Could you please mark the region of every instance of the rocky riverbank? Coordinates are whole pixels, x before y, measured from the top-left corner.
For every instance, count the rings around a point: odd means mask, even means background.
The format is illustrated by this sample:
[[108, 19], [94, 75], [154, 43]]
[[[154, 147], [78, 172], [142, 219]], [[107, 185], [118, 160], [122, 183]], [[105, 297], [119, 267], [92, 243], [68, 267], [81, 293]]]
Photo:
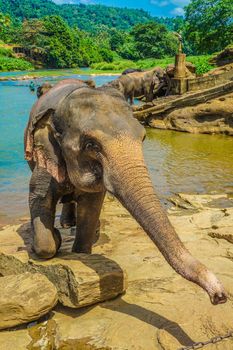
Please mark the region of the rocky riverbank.
[[233, 92], [226, 95], [194, 106], [190, 106], [182, 108], [178, 108], [166, 114], [164, 118], [154, 118], [150, 120], [149, 125], [154, 128], [173, 130], [186, 132], [193, 133], [216, 134], [225, 134], [233, 136]]
[[[187, 195], [181, 194], [170, 199], [174, 205], [169, 210], [169, 217], [177, 232], [189, 250], [212, 270], [223, 282], [230, 298], [226, 304], [215, 306], [211, 304], [205, 292], [195, 285], [183, 279], [173, 271], [143, 231], [127, 212], [116, 200], [109, 197], [105, 202], [101, 218], [101, 236], [94, 248], [94, 257], [102, 258], [101, 266], [106, 266], [120, 276], [119, 271], [126, 271], [128, 276], [128, 286], [125, 293], [112, 300], [79, 309], [64, 306], [61, 289], [55, 284], [60, 302], [51, 312], [38, 321], [22, 326], [1, 331], [0, 336], [1, 350], [50, 349], [63, 350], [98, 350], [175, 350], [192, 344], [197, 341], [205, 341], [213, 336], [225, 334], [233, 328], [232, 320], [233, 298], [233, 200], [225, 195]], [[35, 262], [30, 249], [30, 224], [6, 226], [0, 233], [0, 262], [1, 274], [9, 277], [0, 277], [0, 281], [6, 278], [15, 278], [23, 274], [38, 273], [38, 269], [29, 269], [28, 266], [41, 265], [41, 262]], [[72, 232], [64, 229], [61, 253], [56, 258], [44, 263], [50, 271], [50, 276], [41, 267], [39, 273], [53, 282], [51, 276], [57, 270], [62, 271], [77, 263], [77, 278], [84, 279], [79, 274], [81, 264], [68, 253], [74, 237]], [[233, 339], [229, 338], [217, 344], [210, 344], [209, 350], [233, 350]], [[86, 266], [86, 272], [96, 282], [95, 268], [88, 263], [91, 259], [84, 257], [82, 264]], [[22, 264], [27, 266], [26, 271], [21, 270]], [[53, 295], [51, 304], [55, 303], [56, 299]], [[62, 280], [67, 281], [65, 273]], [[104, 285], [99, 282], [100, 290]], [[91, 285], [90, 292], [86, 297], [91, 297]], [[107, 266], [103, 261], [108, 261]]]

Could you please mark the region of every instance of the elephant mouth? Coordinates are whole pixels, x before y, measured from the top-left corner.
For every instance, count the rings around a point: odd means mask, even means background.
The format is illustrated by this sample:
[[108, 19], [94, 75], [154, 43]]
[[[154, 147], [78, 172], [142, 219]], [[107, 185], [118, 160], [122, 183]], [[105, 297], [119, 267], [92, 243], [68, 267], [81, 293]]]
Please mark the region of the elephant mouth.
[[68, 174], [71, 182], [75, 188], [79, 188], [81, 191], [88, 192], [100, 192], [104, 191], [103, 178], [103, 173], [102, 166], [98, 161], [94, 160], [89, 160], [84, 162], [83, 162], [80, 167], [77, 168], [76, 164], [73, 166], [67, 169], [68, 170]]
[[99, 162], [95, 160], [96, 161], [93, 161], [89, 162], [89, 164], [90, 172], [95, 176], [95, 180], [98, 181], [102, 180], [103, 178], [103, 170], [102, 166]]

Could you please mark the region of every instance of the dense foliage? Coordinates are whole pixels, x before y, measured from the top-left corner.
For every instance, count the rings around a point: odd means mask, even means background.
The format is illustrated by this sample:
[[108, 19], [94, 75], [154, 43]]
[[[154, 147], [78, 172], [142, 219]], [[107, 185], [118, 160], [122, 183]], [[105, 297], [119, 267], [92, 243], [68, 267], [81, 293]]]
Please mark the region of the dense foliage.
[[186, 25], [185, 32], [187, 39], [191, 42], [195, 52], [198, 53], [212, 53], [220, 50], [229, 44], [233, 42], [233, 0], [192, 0], [186, 9], [186, 17], [185, 15]]
[[173, 56], [177, 52], [178, 42], [175, 36], [170, 32], [168, 30], [164, 25], [153, 22], [148, 22], [150, 23], [136, 25], [131, 32], [134, 40], [136, 50], [139, 54], [140, 58], [150, 58], [148, 57], [160, 58], [166, 56]]
[[87, 6], [82, 4], [72, 5], [71, 4], [57, 5], [51, 0], [0, 0], [0, 12], [8, 13], [13, 19], [21, 19], [19, 20], [34, 18], [41, 18], [47, 15], [58, 15], [65, 19], [70, 26], [76, 26], [83, 30], [90, 32], [95, 30], [100, 25], [105, 25], [111, 28], [124, 29], [129, 29], [137, 23], [143, 23], [153, 19], [146, 11], [123, 8], [108, 7], [101, 5], [89, 5]]
[[[137, 62], [136, 66], [145, 59], [145, 66], [159, 58], [173, 57], [177, 50], [178, 44], [177, 39], [173, 32], [182, 32], [184, 49], [188, 55], [209, 54], [220, 50], [233, 42], [233, 0], [192, 0], [185, 9], [185, 17], [167, 18], [159, 18], [153, 17], [143, 10], [108, 7], [101, 5], [68, 4], [58, 5], [51, 0], [0, 0], [0, 40], [9, 44], [15, 44], [24, 48], [26, 52], [30, 52], [29, 58], [33, 63], [52, 68], [65, 68], [95, 65], [107, 70], [111, 67], [125, 67], [127, 60]], [[205, 72], [211, 67], [202, 56], [197, 62], [200, 72]], [[6, 55], [2, 55], [0, 50], [0, 56], [6, 60]]]
[[0, 56], [0, 71], [11, 71], [18, 70], [20, 71], [29, 70], [33, 69], [33, 65], [26, 61], [22, 59], [11, 58], [2, 56]]

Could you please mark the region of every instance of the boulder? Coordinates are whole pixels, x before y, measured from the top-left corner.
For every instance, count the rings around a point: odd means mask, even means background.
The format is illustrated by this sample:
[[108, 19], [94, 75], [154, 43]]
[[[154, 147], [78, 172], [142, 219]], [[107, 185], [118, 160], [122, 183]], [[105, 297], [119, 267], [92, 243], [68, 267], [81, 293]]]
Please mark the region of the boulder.
[[52, 282], [57, 289], [59, 301], [64, 305], [69, 307], [78, 308], [111, 299], [123, 293], [126, 288], [126, 275], [119, 265], [113, 260], [107, 258], [99, 254], [88, 255], [71, 253], [71, 249], [75, 235], [66, 234], [67, 230], [63, 230], [63, 244], [58, 255], [54, 258], [46, 261], [40, 260], [32, 253], [32, 236], [30, 223], [22, 226], [7, 227], [0, 232], [0, 274], [3, 276], [12, 275], [27, 272], [43, 274]]
[[205, 103], [201, 103], [195, 106], [190, 106], [182, 108], [178, 108], [170, 112], [164, 114], [161, 123], [161, 117], [151, 119], [149, 123], [150, 126], [156, 128], [174, 130], [179, 131], [183, 131], [191, 133], [220, 134], [225, 134], [233, 136], [233, 92], [222, 97], [214, 99]]
[[35, 274], [29, 273], [23, 273], [25, 274], [13, 275], [0, 278], [0, 330], [36, 320], [48, 313], [56, 304], [58, 300], [57, 291], [53, 284], [43, 275], [36, 273]]

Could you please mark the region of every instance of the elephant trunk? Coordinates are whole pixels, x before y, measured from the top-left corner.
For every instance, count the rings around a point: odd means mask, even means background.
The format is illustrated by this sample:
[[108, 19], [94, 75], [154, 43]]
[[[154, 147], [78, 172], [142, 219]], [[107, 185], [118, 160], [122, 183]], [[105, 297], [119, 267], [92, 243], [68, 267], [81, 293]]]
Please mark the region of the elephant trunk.
[[227, 298], [223, 287], [214, 274], [190, 254], [179, 238], [171, 224], [155, 193], [145, 164], [143, 158], [141, 146], [131, 142], [126, 146], [119, 148], [115, 156], [108, 156], [109, 175], [105, 177], [106, 186], [132, 215], [142, 227], [157, 247], [174, 270], [186, 279], [195, 283], [202, 287], [209, 295], [210, 299], [213, 304], [217, 304], [226, 302]]

